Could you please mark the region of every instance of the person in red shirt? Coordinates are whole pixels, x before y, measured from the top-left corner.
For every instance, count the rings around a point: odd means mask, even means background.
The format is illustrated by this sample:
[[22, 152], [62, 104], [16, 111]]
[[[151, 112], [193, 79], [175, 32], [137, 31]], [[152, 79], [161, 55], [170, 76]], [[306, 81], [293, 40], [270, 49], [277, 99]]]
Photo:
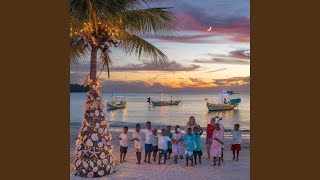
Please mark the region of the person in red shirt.
[[206, 134], [207, 134], [206, 139], [206, 143], [207, 149], [208, 159], [210, 159], [210, 151], [213, 138], [213, 132], [215, 129], [215, 118], [214, 116], [211, 120], [211, 123], [207, 125]]

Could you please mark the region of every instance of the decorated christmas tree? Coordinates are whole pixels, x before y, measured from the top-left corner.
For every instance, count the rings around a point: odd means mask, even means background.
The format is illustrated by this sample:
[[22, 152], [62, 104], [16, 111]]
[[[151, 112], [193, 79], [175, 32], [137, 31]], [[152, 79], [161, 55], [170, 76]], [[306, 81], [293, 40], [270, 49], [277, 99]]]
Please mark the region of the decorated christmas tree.
[[85, 177], [98, 177], [114, 173], [115, 165], [115, 160], [112, 152], [112, 148], [111, 144], [112, 136], [108, 131], [109, 124], [108, 123], [107, 118], [103, 112], [104, 106], [103, 100], [101, 96], [101, 92], [99, 90], [100, 84], [98, 80], [95, 84], [91, 79], [87, 79], [87, 83], [90, 87], [90, 91], [88, 93], [85, 101], [84, 112], [84, 117], [76, 143], [76, 158], [74, 161], [75, 169], [74, 174], [78, 176]]

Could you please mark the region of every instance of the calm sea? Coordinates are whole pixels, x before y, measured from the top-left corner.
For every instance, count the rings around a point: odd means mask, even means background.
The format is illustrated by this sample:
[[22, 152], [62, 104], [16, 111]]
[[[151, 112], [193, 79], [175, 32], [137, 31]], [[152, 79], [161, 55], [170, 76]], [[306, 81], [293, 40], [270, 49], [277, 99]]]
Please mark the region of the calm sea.
[[[197, 123], [204, 127], [209, 123], [211, 118], [217, 115], [223, 117], [223, 123], [226, 129], [233, 129], [233, 125], [237, 123], [241, 124], [241, 129], [250, 131], [250, 93], [246, 92], [239, 95], [242, 101], [238, 108], [233, 110], [216, 112], [208, 112], [205, 102], [206, 97], [210, 100], [218, 101], [218, 93], [172, 93], [166, 96], [169, 100], [172, 94], [173, 99], [178, 98], [183, 100], [178, 106], [171, 106], [153, 107], [146, 102], [148, 97], [156, 99], [160, 99], [160, 94], [156, 93], [125, 93], [127, 103], [127, 107], [124, 109], [110, 111], [104, 110], [107, 116], [111, 128], [119, 128], [125, 126], [134, 127], [136, 123], [141, 123], [143, 128], [146, 121], [151, 121], [153, 127], [162, 128], [169, 124], [173, 126], [178, 125], [184, 126], [190, 116], [194, 116]], [[70, 93], [70, 123], [71, 127], [79, 127], [82, 121], [83, 109], [86, 93]], [[111, 99], [112, 94], [103, 93], [104, 102]], [[125, 95], [123, 94], [113, 94], [116, 95]]]

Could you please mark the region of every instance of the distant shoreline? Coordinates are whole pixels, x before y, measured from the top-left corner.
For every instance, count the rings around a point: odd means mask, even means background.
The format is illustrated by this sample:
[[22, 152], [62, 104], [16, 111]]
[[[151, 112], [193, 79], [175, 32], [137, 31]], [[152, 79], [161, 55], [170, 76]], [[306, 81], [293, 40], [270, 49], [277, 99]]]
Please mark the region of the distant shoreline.
[[86, 86], [82, 85], [76, 84], [70, 84], [70, 93], [79, 92], [88, 92], [89, 90], [89, 86], [84, 87]]

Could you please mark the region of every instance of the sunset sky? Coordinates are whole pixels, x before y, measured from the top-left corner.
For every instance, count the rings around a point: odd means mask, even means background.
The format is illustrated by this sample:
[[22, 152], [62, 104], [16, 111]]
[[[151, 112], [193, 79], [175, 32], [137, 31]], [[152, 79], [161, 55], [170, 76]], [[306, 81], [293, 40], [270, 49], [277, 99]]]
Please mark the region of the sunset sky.
[[[102, 72], [99, 78], [104, 84], [103, 91], [117, 91], [126, 89], [126, 92], [206, 92], [224, 90], [249, 91], [250, 87], [250, 0], [203, 0], [199, 1], [191, 0], [162, 0], [157, 3], [150, 4], [151, 6], [158, 7], [173, 7], [172, 11], [175, 12], [179, 22], [179, 32], [177, 37], [156, 38], [152, 37], [145, 38], [167, 55], [170, 61], [168, 67], [164, 69], [151, 63], [151, 60], [139, 59], [135, 55], [128, 56], [117, 49], [113, 48], [110, 56], [113, 60], [113, 65], [111, 68], [111, 76], [108, 80], [106, 72]], [[70, 73], [70, 83], [74, 83], [83, 84], [86, 75], [89, 73], [89, 62], [80, 65], [80, 67], [72, 67]], [[208, 32], [206, 31], [211, 25], [212, 31]]]

